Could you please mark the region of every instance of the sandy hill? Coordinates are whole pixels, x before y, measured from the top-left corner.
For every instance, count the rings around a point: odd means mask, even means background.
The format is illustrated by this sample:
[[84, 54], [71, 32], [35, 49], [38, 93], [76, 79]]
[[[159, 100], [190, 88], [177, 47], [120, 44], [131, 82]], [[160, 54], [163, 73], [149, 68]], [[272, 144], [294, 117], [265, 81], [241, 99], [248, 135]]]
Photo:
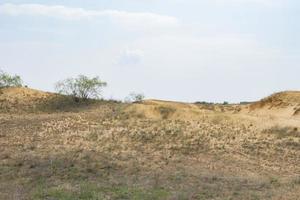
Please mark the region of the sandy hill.
[[[203, 117], [203, 115], [207, 115], [217, 113], [241, 113], [255, 115], [265, 115], [272, 116], [300, 118], [300, 91], [287, 91], [285, 92], [276, 93], [257, 102], [247, 105], [229, 105], [207, 104], [196, 104], [176, 102], [172, 101], [154, 100], [146, 100], [140, 103], [131, 104], [125, 111], [132, 115], [154, 119], [197, 119]], [[22, 87], [13, 87], [9, 88], [0, 88], [0, 112], [20, 112], [29, 111], [33, 112], [40, 111], [50, 111], [64, 109], [70, 107], [78, 107], [78, 105], [75, 106], [70, 98], [56, 94]]]
[[249, 112], [254, 114], [261, 115], [272, 115], [284, 117], [296, 117], [296, 118], [300, 117], [300, 91], [284, 91], [286, 92], [282, 92], [276, 93], [257, 102], [250, 105], [249, 108]]
[[296, 119], [300, 118], [300, 91], [286, 91], [273, 94], [259, 101], [246, 105], [232, 105], [210, 104], [194, 104], [157, 100], [146, 100], [139, 104], [134, 104], [127, 109], [135, 115], [145, 116], [149, 118], [160, 119], [184, 119], [189, 120], [198, 119], [206, 115], [225, 114], [238, 114], [238, 113], [257, 116], [279, 117], [284, 118], [292, 118]]
[[36, 90], [23, 87], [12, 87], [8, 88], [1, 88], [0, 91], [0, 112], [21, 111], [30, 110], [35, 108], [46, 101], [50, 98], [54, 96], [54, 94], [49, 93]]
[[210, 115], [218, 113], [236, 113], [240, 110], [239, 106], [233, 105], [229, 105], [223, 106], [225, 105], [210, 104], [212, 105], [206, 104], [198, 104], [178, 102], [171, 101], [155, 100], [146, 100], [142, 102], [130, 105], [126, 110], [133, 115], [153, 119], [169, 119], [174, 120], [178, 119], [191, 120], [197, 120], [206, 116], [206, 115]]
[[73, 101], [71, 97], [66, 96], [57, 94], [33, 89], [24, 87], [11, 87], [7, 88], [0, 88], [0, 113], [16, 113], [27, 112], [25, 113], [32, 112], [30, 113], [39, 112], [44, 112], [63, 111], [73, 109], [77, 109], [81, 107], [84, 103], [77, 104]]
[[1, 88], [0, 91], [0, 96], [2, 100], [12, 101], [13, 100], [21, 100], [30, 101], [38, 99], [43, 99], [48, 97], [52, 94], [50, 93], [41, 91], [24, 87], [9, 87], [5, 88]]
[[128, 107], [127, 111], [132, 114], [137, 116], [149, 118], [154, 119], [189, 119], [194, 118], [200, 115], [205, 113], [205, 111], [198, 108], [196, 105], [184, 103], [168, 101], [156, 100], [146, 100], [141, 103], [135, 103]]

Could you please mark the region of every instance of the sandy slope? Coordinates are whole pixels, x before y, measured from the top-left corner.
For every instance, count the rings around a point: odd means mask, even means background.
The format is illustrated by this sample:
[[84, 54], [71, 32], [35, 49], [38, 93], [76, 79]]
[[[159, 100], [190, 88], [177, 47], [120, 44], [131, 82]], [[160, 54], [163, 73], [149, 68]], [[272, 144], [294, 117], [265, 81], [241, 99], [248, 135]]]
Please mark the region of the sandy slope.
[[300, 92], [298, 91], [288, 91], [284, 92], [276, 93], [257, 102], [249, 106], [249, 112], [254, 114], [263, 115], [270, 115], [283, 117], [287, 118], [296, 117], [294, 118], [299, 118], [300, 114]]
[[53, 96], [55, 95], [53, 94], [36, 90], [22, 87], [23, 88], [4, 88], [0, 89], [0, 111], [3, 112], [10, 112], [14, 111], [15, 112], [29, 110], [34, 108], [46, 101]]

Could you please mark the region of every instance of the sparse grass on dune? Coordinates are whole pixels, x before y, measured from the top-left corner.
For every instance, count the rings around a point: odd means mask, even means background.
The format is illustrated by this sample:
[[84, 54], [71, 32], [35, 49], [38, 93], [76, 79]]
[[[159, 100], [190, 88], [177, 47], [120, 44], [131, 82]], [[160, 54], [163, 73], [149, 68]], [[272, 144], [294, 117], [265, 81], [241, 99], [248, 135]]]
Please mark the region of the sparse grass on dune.
[[204, 110], [201, 106], [180, 103], [158, 102], [146, 102], [138, 104], [124, 104], [106, 101], [99, 101], [82, 107], [64, 107], [63, 112], [56, 108], [47, 107], [47, 111], [34, 111], [18, 113], [8, 112], [0, 114], [0, 199], [171, 199], [213, 199], [217, 200], [230, 199], [275, 199], [297, 199], [300, 194], [299, 174], [300, 170], [300, 148], [299, 127], [286, 123], [278, 124], [278, 120], [269, 118], [261, 118], [233, 112], [229, 109]]

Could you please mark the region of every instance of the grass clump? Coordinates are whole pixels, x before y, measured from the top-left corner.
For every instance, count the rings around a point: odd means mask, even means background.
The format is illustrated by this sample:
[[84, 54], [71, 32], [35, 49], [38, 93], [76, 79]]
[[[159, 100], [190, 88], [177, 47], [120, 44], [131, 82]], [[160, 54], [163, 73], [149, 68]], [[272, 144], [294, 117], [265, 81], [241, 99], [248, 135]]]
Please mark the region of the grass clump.
[[162, 117], [162, 119], [167, 119], [175, 113], [176, 109], [171, 107], [163, 106], [161, 106], [157, 108], [158, 111]]
[[289, 126], [279, 127], [281, 126], [274, 126], [269, 129], [265, 130], [266, 133], [277, 135], [275, 136], [279, 139], [289, 137], [300, 137], [300, 130], [299, 132], [298, 128]]
[[146, 200], [150, 200], [155, 199], [159, 200], [161, 199], [165, 199], [169, 196], [169, 192], [164, 189], [160, 188], [145, 189], [136, 187], [118, 186], [102, 187], [95, 184], [85, 182], [81, 183], [79, 187], [65, 188], [60, 186], [56, 187], [51, 187], [49, 188], [44, 185], [37, 189], [33, 195], [32, 199], [37, 200], [48, 199], [71, 200], [99, 200], [106, 199], [139, 200], [141, 199]]

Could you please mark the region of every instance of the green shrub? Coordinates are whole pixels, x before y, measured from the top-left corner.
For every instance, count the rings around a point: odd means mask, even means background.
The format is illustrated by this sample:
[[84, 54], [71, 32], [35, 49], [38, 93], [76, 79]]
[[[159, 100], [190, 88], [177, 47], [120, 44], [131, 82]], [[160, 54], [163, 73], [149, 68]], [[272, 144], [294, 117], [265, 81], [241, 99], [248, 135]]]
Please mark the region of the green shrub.
[[143, 100], [145, 97], [145, 95], [141, 93], [137, 93], [131, 92], [133, 93], [130, 93], [128, 97], [125, 98], [125, 102], [135, 102], [135, 103], [143, 101]]
[[56, 91], [61, 94], [73, 96], [75, 101], [79, 101], [81, 99], [86, 100], [90, 98], [99, 98], [101, 95], [102, 89], [107, 86], [107, 83], [100, 80], [101, 79], [97, 76], [92, 78], [90, 78], [84, 75], [79, 75], [78, 77], [74, 78], [69, 78], [58, 82], [55, 86]]
[[21, 87], [22, 85], [22, 80], [20, 76], [16, 75], [10, 75], [7, 73], [0, 70], [0, 88], [3, 87]]
[[224, 100], [223, 105], [228, 105], [230, 103], [226, 101], [225, 102]]

